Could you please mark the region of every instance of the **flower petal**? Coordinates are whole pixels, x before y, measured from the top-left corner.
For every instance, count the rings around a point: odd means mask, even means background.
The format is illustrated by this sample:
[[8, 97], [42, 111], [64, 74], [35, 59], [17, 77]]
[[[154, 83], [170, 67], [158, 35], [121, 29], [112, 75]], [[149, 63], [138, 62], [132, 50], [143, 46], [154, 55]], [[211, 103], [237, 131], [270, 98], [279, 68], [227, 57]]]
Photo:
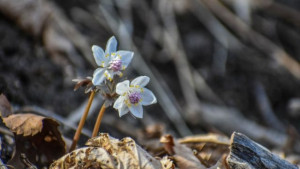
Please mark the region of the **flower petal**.
[[102, 68], [98, 68], [94, 71], [93, 76], [92, 82], [94, 86], [99, 85], [103, 82], [103, 81], [105, 78], [104, 74], [106, 69]]
[[119, 118], [120, 117], [128, 113], [129, 111], [129, 110], [125, 103], [124, 102], [125, 97], [121, 96], [115, 101], [115, 102], [113, 106], [114, 108], [118, 110], [119, 114]]
[[122, 51], [117, 51], [117, 56], [120, 55], [121, 57], [122, 64], [122, 68], [125, 67], [123, 68], [127, 68], [127, 67], [131, 61], [133, 57], [134, 53], [130, 51], [124, 51], [120, 50]]
[[139, 85], [140, 87], [144, 87], [145, 86], [149, 83], [150, 79], [149, 77], [145, 76], [140, 76], [136, 78], [131, 82], [131, 85]]
[[126, 81], [121, 82], [116, 85], [116, 93], [120, 95], [122, 95], [126, 92], [128, 91], [129, 87], [129, 80], [124, 80]]
[[157, 102], [157, 100], [154, 94], [149, 89], [145, 88], [143, 88], [143, 92], [141, 92], [142, 99], [141, 104], [144, 105], [148, 105], [153, 104]]
[[135, 105], [130, 106], [129, 109], [132, 114], [136, 117], [139, 118], [143, 118], [143, 109], [142, 105], [138, 104], [138, 105], [135, 106]]
[[119, 113], [119, 117], [121, 117], [129, 112], [129, 111], [128, 107], [124, 104], [119, 110], [118, 108]]
[[109, 55], [114, 52], [116, 52], [117, 46], [117, 41], [115, 37], [113, 35], [108, 41], [106, 46], [105, 53], [105, 54], [109, 54]]
[[94, 58], [98, 66], [106, 67], [105, 66], [107, 65], [108, 61], [108, 60], [105, 56], [104, 52], [102, 48], [96, 45], [93, 45], [92, 48]]
[[117, 109], [121, 109], [123, 105], [125, 105], [124, 101], [125, 97], [123, 96], [119, 96], [117, 100], [115, 102], [113, 106], [113, 108]]

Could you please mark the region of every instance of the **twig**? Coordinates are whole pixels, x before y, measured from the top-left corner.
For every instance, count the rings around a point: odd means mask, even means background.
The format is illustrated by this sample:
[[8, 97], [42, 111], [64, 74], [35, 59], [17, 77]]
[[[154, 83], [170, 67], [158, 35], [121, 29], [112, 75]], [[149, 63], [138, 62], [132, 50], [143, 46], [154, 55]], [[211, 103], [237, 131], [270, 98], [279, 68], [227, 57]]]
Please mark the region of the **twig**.
[[208, 85], [203, 77], [197, 71], [192, 68], [194, 81], [195, 81], [195, 88], [196, 90], [199, 94], [210, 102], [222, 105], [224, 105], [224, 103], [220, 98]]
[[[300, 28], [300, 12], [293, 8], [286, 5], [282, 3], [279, 3], [273, 0], [266, 0], [262, 1], [258, 0], [253, 1], [249, 0], [244, 1], [234, 0], [221, 0], [224, 2], [229, 5], [233, 6], [237, 5], [234, 3], [249, 3], [244, 5], [245, 7], [247, 4], [247, 7], [254, 11], [255, 10], [259, 10], [264, 12], [265, 13], [273, 15], [281, 19], [285, 22], [289, 22]], [[248, 15], [249, 11], [246, 11], [244, 7], [242, 12]], [[250, 16], [246, 17], [249, 18]]]
[[226, 72], [226, 65], [228, 54], [228, 48], [226, 48], [222, 45], [217, 42], [215, 42], [214, 45], [213, 61], [212, 65], [212, 69], [213, 73], [218, 75], [220, 76], [224, 76]]
[[278, 17], [295, 25], [299, 28], [300, 28], [300, 12], [292, 8], [276, 2], [274, 1], [268, 6], [265, 7], [267, 8], [263, 8], [264, 11], [268, 13], [270, 13], [277, 16]]
[[228, 137], [210, 133], [211, 134], [199, 135], [189, 136], [179, 139], [178, 138], [178, 142], [182, 144], [193, 143], [213, 143], [223, 145], [229, 145], [230, 143], [230, 141]]
[[203, 24], [216, 40], [226, 48], [231, 49], [237, 49], [241, 47], [242, 45], [239, 39], [236, 38], [231, 32], [227, 30], [225, 26], [214, 16], [210, 10], [208, 10], [201, 0], [190, 0], [191, 6], [190, 11], [191, 9], [191, 12], [195, 14], [195, 15]]
[[275, 129], [284, 133], [285, 131], [286, 133], [285, 127], [275, 115], [273, 111], [270, 103], [265, 90], [261, 83], [257, 81], [254, 85], [254, 91], [256, 99], [257, 104], [264, 120], [269, 126]]

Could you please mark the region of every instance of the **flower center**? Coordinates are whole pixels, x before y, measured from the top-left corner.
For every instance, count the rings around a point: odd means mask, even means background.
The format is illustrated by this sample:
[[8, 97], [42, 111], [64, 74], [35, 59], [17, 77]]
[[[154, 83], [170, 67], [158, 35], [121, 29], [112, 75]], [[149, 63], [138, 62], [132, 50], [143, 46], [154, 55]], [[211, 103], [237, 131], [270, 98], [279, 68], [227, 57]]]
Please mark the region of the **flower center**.
[[135, 91], [134, 91], [128, 94], [128, 96], [129, 100], [131, 104], [135, 104], [139, 103], [139, 102], [141, 99], [141, 94], [139, 92]]
[[110, 64], [109, 68], [113, 70], [115, 72], [120, 71], [122, 66], [122, 61], [121, 60], [117, 58], [117, 59], [112, 60], [110, 63]]

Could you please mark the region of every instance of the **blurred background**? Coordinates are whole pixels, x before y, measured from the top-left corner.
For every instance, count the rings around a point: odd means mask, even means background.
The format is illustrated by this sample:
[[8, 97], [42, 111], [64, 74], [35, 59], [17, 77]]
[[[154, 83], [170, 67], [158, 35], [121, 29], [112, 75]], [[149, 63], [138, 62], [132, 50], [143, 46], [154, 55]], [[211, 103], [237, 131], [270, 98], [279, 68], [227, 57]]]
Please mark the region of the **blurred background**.
[[[118, 49], [134, 51], [135, 55], [131, 64], [124, 74], [124, 78], [130, 80], [139, 75], [148, 75], [151, 79], [148, 88], [152, 90], [158, 99], [158, 104], [145, 107], [143, 119], [136, 119], [129, 115], [119, 118], [116, 110], [108, 108], [104, 116], [100, 130], [118, 138], [130, 136], [142, 143], [141, 134], [153, 129], [159, 133], [169, 133], [176, 137], [214, 132], [230, 136], [233, 131], [239, 131], [270, 148], [276, 148], [289, 152], [299, 152], [300, 110], [300, 2], [296, 0], [103, 0], [63, 0], [0, 0], [0, 91], [6, 95], [16, 111], [23, 112], [30, 112], [54, 118], [60, 122], [64, 136], [68, 139], [72, 138], [88, 99], [83, 89], [74, 92], [72, 78], [91, 76], [96, 66], [90, 47], [95, 44], [104, 48], [108, 39], [114, 35], [118, 41]], [[101, 96], [97, 96], [94, 101], [80, 141], [82, 145], [90, 135], [98, 113], [103, 102]]]

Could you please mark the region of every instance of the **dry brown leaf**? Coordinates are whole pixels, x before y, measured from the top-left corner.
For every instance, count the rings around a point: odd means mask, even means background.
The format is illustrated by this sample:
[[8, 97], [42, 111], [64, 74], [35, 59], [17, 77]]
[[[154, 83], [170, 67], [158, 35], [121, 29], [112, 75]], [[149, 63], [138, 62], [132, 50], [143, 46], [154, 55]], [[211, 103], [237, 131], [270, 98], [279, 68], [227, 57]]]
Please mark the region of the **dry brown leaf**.
[[8, 117], [2, 119], [6, 125], [10, 130], [18, 135], [29, 136], [31, 135], [32, 136], [36, 134], [42, 130], [43, 126], [43, 122], [42, 122], [45, 117], [40, 116], [32, 114], [15, 114]]
[[181, 169], [187, 169], [185, 168], [192, 169], [208, 169], [203, 165], [202, 165], [195, 155], [191, 149], [184, 145], [180, 144], [175, 140], [173, 138], [171, 135], [166, 135], [161, 138], [161, 142], [164, 143], [167, 152], [173, 154], [175, 161], [175, 162], [178, 166]]
[[45, 166], [49, 166], [52, 162], [60, 157], [65, 154], [66, 150], [65, 143], [61, 135], [61, 134], [57, 128], [59, 124], [53, 119], [40, 116], [32, 114], [14, 114], [2, 119], [6, 125], [11, 131], [15, 133], [15, 139], [16, 145], [14, 154], [12, 158], [8, 163], [16, 168], [20, 169], [25, 167], [20, 158], [21, 154], [25, 154], [29, 161], [34, 164], [39, 168], [41, 168]]
[[78, 90], [81, 86], [82, 87], [86, 86], [87, 90], [88, 89], [94, 84], [92, 84], [92, 80], [88, 77], [86, 78], [81, 78], [71, 80], [74, 82], [76, 82], [76, 83], [74, 87], [74, 91]]
[[133, 168], [140, 169], [138, 168], [149, 169], [168, 169], [173, 168], [172, 162], [166, 158], [165, 158], [160, 161], [154, 158], [139, 146], [135, 142], [133, 139], [127, 137], [120, 140], [111, 137], [107, 134], [100, 134], [98, 137], [92, 138], [86, 143], [87, 147], [78, 149], [64, 156], [58, 160], [53, 163], [50, 167], [52, 169], [82, 168], [103, 168], [120, 169]]
[[195, 156], [199, 159], [201, 163], [207, 167], [211, 167], [216, 166], [217, 163], [222, 159], [223, 155], [227, 155], [229, 152], [230, 139], [226, 136], [214, 133], [210, 133], [208, 134], [198, 135], [185, 137], [181, 139], [178, 139], [178, 143], [185, 144], [189, 147], [193, 149]]
[[9, 102], [4, 94], [1, 94], [0, 97], [0, 116], [3, 117], [1, 118], [6, 117], [12, 114], [12, 108]]

